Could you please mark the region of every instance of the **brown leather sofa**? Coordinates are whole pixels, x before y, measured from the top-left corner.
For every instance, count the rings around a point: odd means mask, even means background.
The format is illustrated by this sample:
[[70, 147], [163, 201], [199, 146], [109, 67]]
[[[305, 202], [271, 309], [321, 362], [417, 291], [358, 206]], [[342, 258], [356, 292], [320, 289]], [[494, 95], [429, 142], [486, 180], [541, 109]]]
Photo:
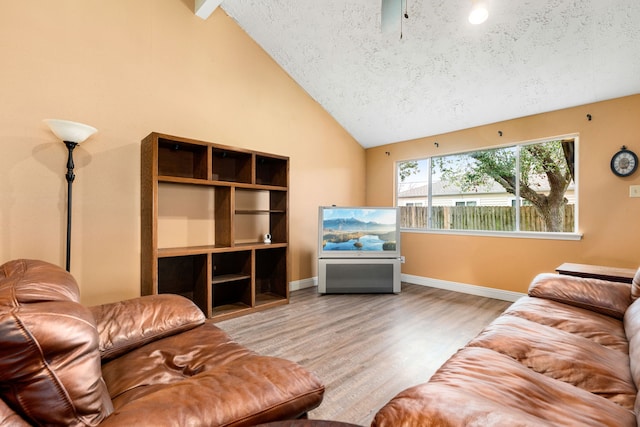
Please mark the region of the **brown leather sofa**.
[[474, 339], [450, 358], [426, 383], [404, 390], [378, 411], [371, 425], [377, 427], [432, 426], [640, 426], [638, 390], [640, 383], [640, 300], [640, 269], [631, 284], [542, 273], [534, 279], [527, 295], [516, 302]]
[[88, 308], [79, 304], [79, 289], [73, 277], [61, 268], [41, 261], [15, 260], [0, 266], [0, 417], [0, 426], [49, 425], [80, 426], [246, 426], [278, 420], [302, 417], [322, 402], [324, 386], [314, 375], [291, 361], [258, 355], [231, 340], [227, 334], [205, 319], [201, 311], [188, 299], [174, 295], [148, 296], [111, 304]]

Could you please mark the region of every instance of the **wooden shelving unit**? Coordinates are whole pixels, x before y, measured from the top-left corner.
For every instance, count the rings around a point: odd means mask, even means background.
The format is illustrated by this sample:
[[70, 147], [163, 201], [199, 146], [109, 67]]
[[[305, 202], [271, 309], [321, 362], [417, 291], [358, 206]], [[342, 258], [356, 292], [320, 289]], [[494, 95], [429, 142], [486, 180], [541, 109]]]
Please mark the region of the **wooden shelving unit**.
[[[220, 320], [283, 304], [289, 303], [288, 278], [288, 206], [289, 158], [153, 132], [142, 141], [141, 152], [141, 294], [146, 295], [164, 293], [176, 293], [192, 299], [208, 317]], [[272, 244], [263, 244], [262, 235], [270, 233]]]

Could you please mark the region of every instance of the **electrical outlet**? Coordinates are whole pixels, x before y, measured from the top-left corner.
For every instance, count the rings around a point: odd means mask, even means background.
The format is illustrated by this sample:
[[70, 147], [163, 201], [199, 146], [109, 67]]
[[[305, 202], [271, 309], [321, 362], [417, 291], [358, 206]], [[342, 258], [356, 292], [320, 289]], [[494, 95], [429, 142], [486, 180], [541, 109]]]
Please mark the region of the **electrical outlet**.
[[640, 197], [640, 185], [630, 185], [629, 188], [629, 197]]

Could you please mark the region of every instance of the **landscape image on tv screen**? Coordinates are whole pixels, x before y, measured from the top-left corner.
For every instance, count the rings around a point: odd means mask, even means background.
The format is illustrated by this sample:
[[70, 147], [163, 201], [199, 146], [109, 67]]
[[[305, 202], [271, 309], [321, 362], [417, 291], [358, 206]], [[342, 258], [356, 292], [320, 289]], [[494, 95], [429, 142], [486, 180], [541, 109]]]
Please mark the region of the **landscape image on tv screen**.
[[325, 208], [321, 209], [322, 221], [322, 251], [396, 251], [396, 244], [397, 232], [396, 228], [397, 212], [394, 208]]

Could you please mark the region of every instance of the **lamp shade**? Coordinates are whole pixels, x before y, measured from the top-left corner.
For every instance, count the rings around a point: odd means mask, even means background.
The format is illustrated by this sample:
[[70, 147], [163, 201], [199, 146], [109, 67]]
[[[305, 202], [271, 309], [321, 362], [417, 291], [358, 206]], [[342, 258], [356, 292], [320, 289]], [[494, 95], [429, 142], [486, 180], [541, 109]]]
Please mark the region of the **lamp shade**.
[[91, 126], [84, 124], [71, 121], [55, 119], [45, 119], [44, 121], [56, 136], [63, 141], [72, 142], [80, 144], [92, 135], [97, 132], [97, 129]]

